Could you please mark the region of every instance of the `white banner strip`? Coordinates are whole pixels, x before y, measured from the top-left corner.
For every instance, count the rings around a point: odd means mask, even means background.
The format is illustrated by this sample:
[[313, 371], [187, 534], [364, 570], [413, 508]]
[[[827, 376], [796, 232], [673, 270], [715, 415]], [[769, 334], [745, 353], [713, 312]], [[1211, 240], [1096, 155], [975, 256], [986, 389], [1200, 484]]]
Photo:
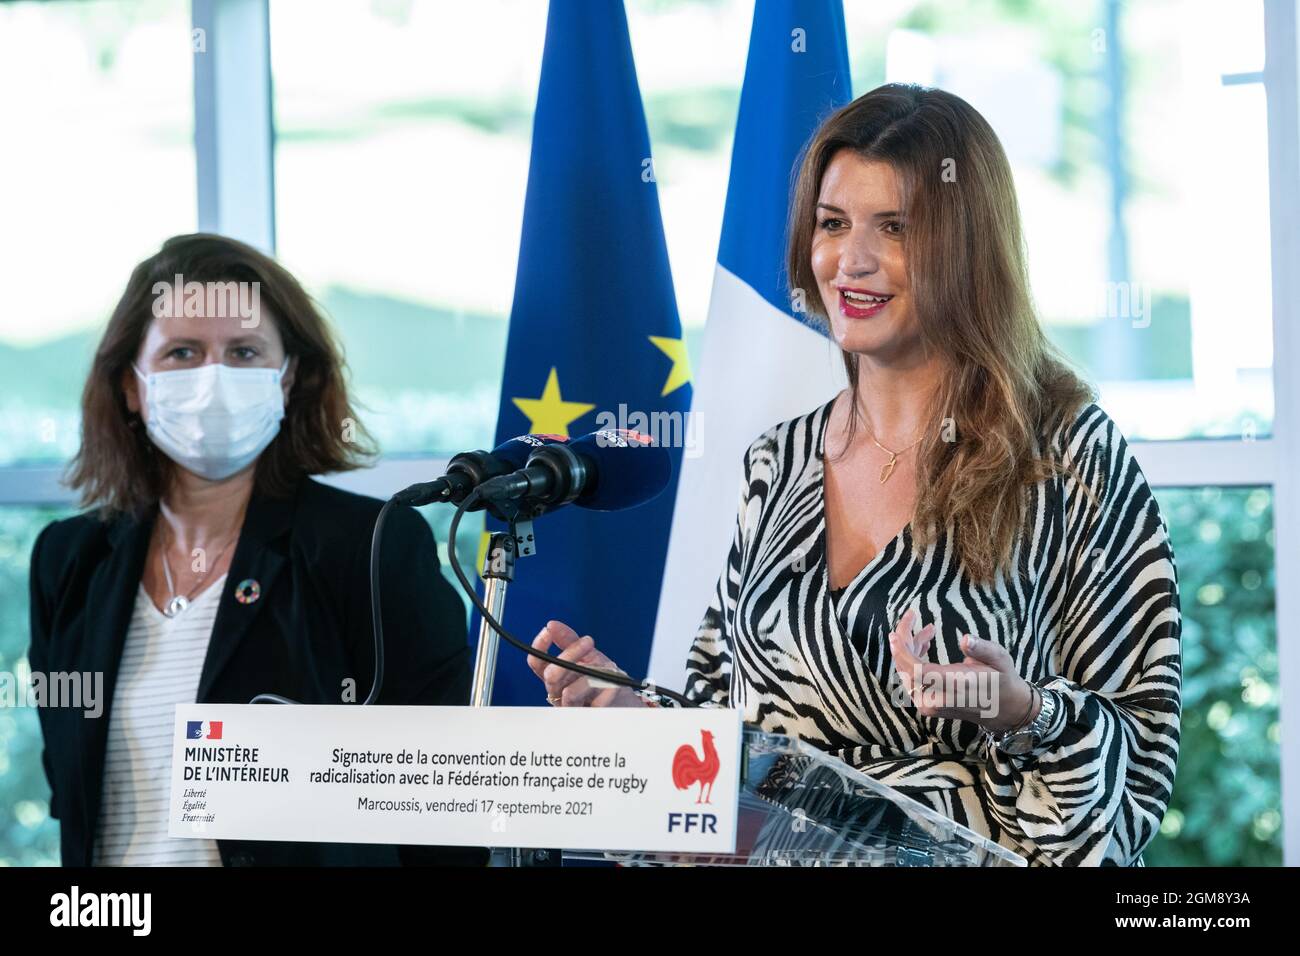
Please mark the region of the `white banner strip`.
[[735, 851], [742, 724], [739, 711], [726, 709], [381, 707], [350, 705], [193, 705], [176, 707], [169, 836], [180, 838], [233, 839], [728, 853]]

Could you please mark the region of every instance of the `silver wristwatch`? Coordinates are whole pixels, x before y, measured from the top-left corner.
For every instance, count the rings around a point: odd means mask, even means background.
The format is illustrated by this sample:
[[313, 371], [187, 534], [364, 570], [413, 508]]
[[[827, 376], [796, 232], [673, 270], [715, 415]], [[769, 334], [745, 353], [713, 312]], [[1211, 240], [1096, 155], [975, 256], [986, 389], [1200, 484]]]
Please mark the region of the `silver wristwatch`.
[[1005, 730], [993, 736], [992, 740], [994, 745], [1003, 752], [1010, 755], [1021, 755], [1029, 752], [1039, 745], [1055, 714], [1057, 702], [1054, 694], [1037, 689], [1041, 702], [1039, 712], [1035, 719], [1025, 727]]

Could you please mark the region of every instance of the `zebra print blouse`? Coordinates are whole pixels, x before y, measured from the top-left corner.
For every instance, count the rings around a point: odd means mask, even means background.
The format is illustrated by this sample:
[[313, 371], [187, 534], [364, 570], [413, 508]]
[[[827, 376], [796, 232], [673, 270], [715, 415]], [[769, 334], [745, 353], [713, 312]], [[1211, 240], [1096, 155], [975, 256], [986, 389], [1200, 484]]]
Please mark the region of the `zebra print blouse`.
[[[1059, 476], [1037, 484], [1012, 564], [1021, 575], [999, 573], [991, 584], [973, 584], [951, 558], [951, 526], [919, 558], [913, 555], [909, 524], [839, 594], [831, 595], [826, 564], [823, 471], [824, 437], [832, 403], [766, 431], [747, 450], [737, 525], [725, 567], [688, 656], [686, 695], [701, 703], [740, 708], [746, 721], [766, 731], [799, 737], [1028, 858], [1030, 865], [1145, 865], [1140, 854], [1157, 831], [1170, 799], [1178, 753], [1181, 708], [1180, 611], [1175, 560], [1157, 503], [1121, 432], [1101, 408], [1092, 403], [1052, 438], [1101, 502], [1094, 505], [1073, 476]], [[887, 635], [909, 607], [917, 610], [916, 628], [937, 625], [927, 658], [938, 664], [959, 663], [962, 632], [995, 641], [1008, 648], [1020, 675], [1056, 698], [1057, 710], [1040, 746], [1026, 755], [1005, 756], [976, 722], [918, 716], [893, 670]]]

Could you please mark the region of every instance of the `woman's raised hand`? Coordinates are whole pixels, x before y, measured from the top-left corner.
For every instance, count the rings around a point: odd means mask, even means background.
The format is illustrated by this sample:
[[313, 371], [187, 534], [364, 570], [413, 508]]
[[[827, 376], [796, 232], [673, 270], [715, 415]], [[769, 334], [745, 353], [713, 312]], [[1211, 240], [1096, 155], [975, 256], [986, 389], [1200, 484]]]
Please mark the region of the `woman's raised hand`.
[[936, 631], [933, 622], [914, 634], [912, 629], [916, 614], [915, 609], [908, 609], [889, 637], [894, 666], [904, 687], [916, 706], [918, 716], [956, 719], [977, 723], [992, 732], [1026, 726], [1037, 714], [1037, 702], [1031, 684], [1020, 676], [1008, 651], [996, 643], [965, 634], [960, 643], [964, 656], [960, 663], [942, 665], [928, 661], [927, 653]]
[[[637, 693], [627, 687], [595, 688], [584, 675], [530, 655], [528, 661], [530, 667], [544, 683], [548, 700], [554, 706], [576, 707], [633, 706], [649, 706]], [[560, 658], [587, 666], [622, 673], [621, 669], [595, 647], [594, 639], [589, 636], [580, 636], [566, 624], [554, 620], [548, 622], [532, 643], [533, 648], [549, 653], [553, 644], [561, 649]]]

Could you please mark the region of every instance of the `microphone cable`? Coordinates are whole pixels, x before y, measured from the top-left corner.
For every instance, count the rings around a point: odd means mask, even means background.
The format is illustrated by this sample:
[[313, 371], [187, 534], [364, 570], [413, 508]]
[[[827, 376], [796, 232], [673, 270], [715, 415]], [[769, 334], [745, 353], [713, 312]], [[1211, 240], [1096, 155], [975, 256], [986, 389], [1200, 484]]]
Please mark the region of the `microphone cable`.
[[[499, 636], [524, 653], [600, 681], [628, 688], [640, 694], [649, 693], [672, 701], [682, 707], [700, 707], [698, 703], [678, 693], [622, 673], [592, 667], [565, 660], [537, 649], [513, 635], [492, 615], [465, 574], [458, 558], [456, 544], [461, 517], [481, 498], [476, 488], [458, 505], [448, 532], [448, 557], [457, 580], [479, 614]], [[382, 687], [385, 663], [380, 578], [380, 556], [384, 523], [390, 511], [399, 502], [395, 496], [385, 502], [377, 517], [372, 535], [370, 561], [371, 612], [374, 635], [374, 677], [370, 691], [362, 705], [374, 704]], [[298, 704], [298, 702], [279, 695], [266, 693], [257, 695], [250, 703]]]
[[666, 698], [683, 707], [698, 707], [701, 705], [676, 692], [659, 687], [650, 682], [637, 680], [624, 673], [595, 668], [562, 659], [537, 649], [513, 635], [492, 615], [463, 571], [457, 556], [456, 542], [460, 521], [464, 514], [481, 496], [477, 487], [458, 506], [449, 528], [448, 537], [448, 555], [454, 574], [476, 610], [495, 632], [510, 644], [529, 655], [598, 680], [632, 689], [638, 693], [647, 693]]
[[380, 558], [383, 527], [386, 517], [398, 500], [394, 497], [385, 502], [377, 517], [372, 537], [370, 560], [370, 579], [372, 624], [374, 635], [374, 676], [371, 689], [363, 705], [369, 705], [377, 700], [383, 681], [385, 664], [380, 582]]

